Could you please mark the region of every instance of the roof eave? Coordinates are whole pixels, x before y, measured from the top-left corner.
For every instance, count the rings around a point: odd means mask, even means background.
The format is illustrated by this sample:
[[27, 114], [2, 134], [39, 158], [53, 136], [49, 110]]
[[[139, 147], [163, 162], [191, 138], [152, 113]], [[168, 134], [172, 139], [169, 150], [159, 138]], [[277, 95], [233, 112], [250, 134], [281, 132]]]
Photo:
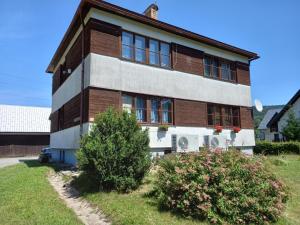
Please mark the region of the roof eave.
[[258, 54], [230, 45], [202, 35], [197, 34], [192, 32], [158, 20], [152, 19], [148, 17], [143, 15], [126, 9], [112, 4], [104, 1], [90, 0], [81, 0], [81, 1], [71, 22], [63, 38], [52, 59], [46, 71], [48, 73], [53, 73], [54, 67], [57, 62], [57, 58], [59, 54], [64, 43], [70, 34], [71, 31], [74, 27], [79, 19], [80, 14], [84, 6], [90, 7], [89, 9], [93, 7], [102, 10], [121, 16], [132, 19], [137, 21], [157, 28], [166, 30], [168, 32], [172, 33], [207, 44], [225, 50], [247, 57], [251, 61], [255, 60], [259, 58]]

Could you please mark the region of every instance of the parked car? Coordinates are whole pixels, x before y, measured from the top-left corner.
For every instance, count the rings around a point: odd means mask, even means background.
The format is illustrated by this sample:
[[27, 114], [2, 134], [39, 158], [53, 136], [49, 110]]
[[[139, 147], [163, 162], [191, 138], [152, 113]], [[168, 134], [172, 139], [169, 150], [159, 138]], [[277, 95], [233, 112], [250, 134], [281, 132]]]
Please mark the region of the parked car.
[[43, 148], [41, 151], [40, 155], [39, 156], [39, 162], [43, 163], [47, 163], [51, 162], [52, 158], [52, 156], [50, 152], [50, 148], [48, 146], [47, 148]]

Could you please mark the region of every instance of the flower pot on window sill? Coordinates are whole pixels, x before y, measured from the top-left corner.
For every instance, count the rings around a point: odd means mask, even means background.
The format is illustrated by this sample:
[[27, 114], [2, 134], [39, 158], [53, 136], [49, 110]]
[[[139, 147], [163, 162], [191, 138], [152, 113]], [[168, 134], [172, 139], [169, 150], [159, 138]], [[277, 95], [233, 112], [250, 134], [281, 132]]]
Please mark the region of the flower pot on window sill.
[[158, 131], [164, 132], [168, 131], [168, 128], [170, 128], [166, 125], [161, 125], [158, 127]]
[[241, 127], [233, 127], [233, 132], [235, 133], [239, 133], [241, 129], [239, 128]]
[[215, 126], [215, 132], [217, 133], [221, 133], [223, 128], [222, 126]]

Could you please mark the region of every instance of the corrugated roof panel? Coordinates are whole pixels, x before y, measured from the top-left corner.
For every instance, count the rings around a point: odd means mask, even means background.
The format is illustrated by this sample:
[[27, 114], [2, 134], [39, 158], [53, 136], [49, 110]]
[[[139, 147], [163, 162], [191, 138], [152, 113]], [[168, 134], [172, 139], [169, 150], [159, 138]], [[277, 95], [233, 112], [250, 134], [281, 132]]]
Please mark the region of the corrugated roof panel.
[[0, 132], [30, 132], [34, 133], [39, 132], [50, 132], [50, 122], [49, 117], [51, 112], [51, 108], [35, 107], [22, 106], [8, 105], [0, 105]]

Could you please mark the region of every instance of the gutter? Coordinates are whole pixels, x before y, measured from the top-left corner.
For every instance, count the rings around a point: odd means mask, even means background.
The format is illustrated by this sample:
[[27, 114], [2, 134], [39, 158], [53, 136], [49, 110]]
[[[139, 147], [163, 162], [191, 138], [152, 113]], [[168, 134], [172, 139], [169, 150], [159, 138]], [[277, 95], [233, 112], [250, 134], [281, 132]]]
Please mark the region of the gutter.
[[82, 137], [83, 133], [83, 126], [84, 108], [84, 83], [85, 65], [85, 27], [84, 20], [82, 16], [82, 9], [80, 12], [80, 17], [82, 28], [82, 35], [81, 40], [82, 38], [81, 45], [81, 83], [80, 102], [80, 137]]

